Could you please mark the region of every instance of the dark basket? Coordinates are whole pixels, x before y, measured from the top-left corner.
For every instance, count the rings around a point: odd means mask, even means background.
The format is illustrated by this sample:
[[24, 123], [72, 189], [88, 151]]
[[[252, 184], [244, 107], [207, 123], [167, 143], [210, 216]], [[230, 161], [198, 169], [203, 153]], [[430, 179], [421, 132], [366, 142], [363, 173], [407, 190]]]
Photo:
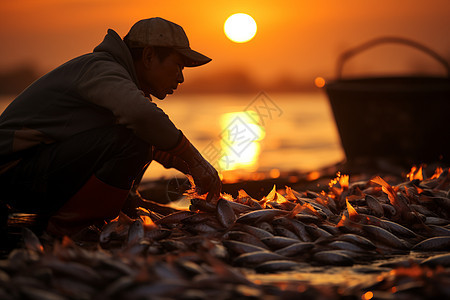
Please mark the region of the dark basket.
[[[325, 89], [329, 99], [344, 150], [348, 161], [356, 161], [360, 159], [371, 159], [384, 158], [406, 164], [414, 164], [436, 162], [449, 163], [450, 157], [450, 79], [445, 77], [368, 77], [352, 79], [339, 79], [326, 84]], [[400, 42], [409, 44], [418, 47], [416, 43], [407, 40], [396, 38], [382, 38], [370, 42], [344, 53], [341, 57], [338, 67], [338, 79], [342, 69], [343, 62], [355, 53], [379, 43], [386, 42]], [[439, 61], [443, 62], [450, 75], [450, 69], [446, 61], [439, 57]], [[431, 54], [435, 57], [435, 53], [425, 47], [427, 53]]]

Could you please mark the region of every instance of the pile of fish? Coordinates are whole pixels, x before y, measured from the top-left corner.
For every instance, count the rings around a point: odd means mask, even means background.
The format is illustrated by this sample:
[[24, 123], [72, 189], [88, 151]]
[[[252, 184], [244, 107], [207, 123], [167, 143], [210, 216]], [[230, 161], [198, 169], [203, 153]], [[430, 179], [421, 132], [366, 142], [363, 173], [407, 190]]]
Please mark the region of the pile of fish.
[[[84, 232], [85, 239], [50, 240], [48, 236], [39, 238], [30, 230], [24, 229], [24, 247], [12, 251], [7, 259], [0, 262], [0, 299], [209, 299], [214, 296], [220, 299], [289, 299], [299, 297], [319, 299], [414, 299], [450, 297], [450, 170], [438, 168], [432, 176], [424, 179], [421, 168], [413, 168], [406, 182], [389, 183], [378, 175], [368, 180], [349, 183], [349, 176], [339, 174], [329, 185], [327, 190], [320, 192], [307, 191], [299, 192], [287, 187], [273, 190], [262, 199], [256, 200], [241, 190], [236, 198], [225, 194], [215, 203], [206, 202], [202, 196], [189, 193], [190, 205], [189, 210], [177, 210], [166, 207], [139, 207], [136, 220], [122, 214], [100, 228], [91, 227]], [[317, 268], [324, 270], [335, 267], [368, 274], [374, 273], [373, 280], [352, 285], [316, 285], [304, 280], [289, 279], [289, 274], [296, 274]], [[275, 273], [284, 275], [268, 281], [257, 277]]]

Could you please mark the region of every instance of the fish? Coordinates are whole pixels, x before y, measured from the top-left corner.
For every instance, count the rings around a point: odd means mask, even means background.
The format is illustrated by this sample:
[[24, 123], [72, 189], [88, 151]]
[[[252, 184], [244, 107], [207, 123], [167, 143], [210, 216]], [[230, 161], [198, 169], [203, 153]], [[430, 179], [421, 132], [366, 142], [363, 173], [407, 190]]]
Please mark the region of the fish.
[[383, 203], [380, 205], [382, 205], [385, 217], [386, 216], [391, 217], [396, 215], [397, 213], [397, 209], [392, 205], [387, 203]]
[[217, 211], [216, 213], [217, 219], [222, 226], [227, 229], [231, 227], [236, 221], [236, 216], [235, 212], [232, 207], [228, 201], [222, 198], [220, 198], [217, 203]]
[[280, 255], [282, 256], [291, 257], [300, 255], [314, 248], [314, 243], [308, 242], [296, 242], [279, 249], [275, 250], [275, 253]]
[[133, 222], [133, 220], [123, 213], [121, 211], [119, 215], [116, 219], [112, 220], [104, 225], [99, 236], [99, 240], [101, 244], [105, 244], [109, 242], [113, 239], [120, 240], [125, 239], [128, 234], [129, 227]]
[[233, 227], [246, 232], [260, 239], [268, 237], [272, 237], [273, 235], [272, 233], [262, 229], [258, 227], [253, 226], [246, 224], [235, 223], [237, 224]]
[[208, 202], [203, 199], [198, 198], [194, 198], [190, 200], [191, 204], [189, 208], [190, 211], [199, 211], [215, 213], [216, 209], [216, 205]]
[[344, 234], [339, 236], [337, 239], [342, 241], [346, 241], [352, 243], [353, 243], [363, 248], [370, 250], [374, 250], [376, 247], [374, 243], [368, 239], [362, 236], [357, 235], [349, 233], [348, 234]]
[[287, 237], [293, 239], [297, 239], [295, 240], [299, 241], [299, 237], [293, 232], [286, 228], [281, 226], [274, 226], [274, 231], [276, 235], [281, 236]]
[[132, 244], [137, 243], [143, 239], [145, 234], [144, 230], [144, 226], [142, 220], [137, 218], [129, 228], [127, 242], [129, 245]]
[[235, 213], [238, 214], [246, 213], [252, 211], [253, 211], [256, 209], [263, 209], [261, 208], [256, 208], [233, 201], [223, 200], [227, 201]]
[[435, 217], [426, 217], [425, 222], [425, 224], [430, 225], [445, 225], [449, 224], [449, 220], [443, 218]]
[[275, 234], [275, 231], [273, 226], [271, 222], [263, 221], [262, 222], [258, 222], [254, 225], [259, 228], [260, 228], [265, 231], [269, 232], [273, 234]]
[[345, 241], [341, 241], [337, 240], [338, 241], [334, 241], [328, 244], [328, 246], [334, 249], [341, 250], [345, 250], [359, 252], [363, 252], [367, 250], [357, 245], [350, 242]]
[[371, 195], [365, 195], [365, 200], [369, 209], [374, 213], [374, 215], [378, 217], [382, 217], [384, 214], [384, 210], [382, 205], [378, 200], [378, 199]]
[[318, 216], [304, 213], [300, 213], [296, 215], [295, 218], [297, 220], [304, 223], [318, 223], [321, 221], [319, 217]]
[[198, 223], [194, 224], [187, 224], [182, 226], [182, 227], [184, 230], [193, 234], [216, 234], [218, 231], [219, 230], [215, 227], [208, 224], [202, 223]]
[[175, 251], [187, 251], [189, 248], [186, 244], [181, 241], [173, 239], [164, 239], [159, 241], [159, 244], [163, 247], [166, 252]]
[[417, 237], [417, 234], [412, 231], [409, 229], [395, 222], [387, 220], [379, 219], [381, 227], [389, 231], [398, 236], [413, 238]]
[[194, 212], [188, 211], [178, 211], [171, 213], [160, 219], [154, 221], [156, 225], [157, 224], [175, 224], [179, 223], [183, 220], [195, 214]]
[[305, 228], [306, 230], [312, 238], [314, 240], [321, 239], [325, 239], [332, 238], [333, 236], [332, 234], [321, 228], [316, 226], [317, 225], [306, 225]]
[[41, 242], [34, 232], [28, 228], [23, 226], [22, 231], [23, 241], [26, 248], [31, 251], [35, 252], [39, 254], [43, 254], [44, 252], [44, 248]]
[[273, 260], [271, 261], [267, 261], [260, 264], [255, 267], [255, 271], [259, 273], [272, 273], [290, 271], [300, 266], [297, 262], [290, 260]]
[[293, 219], [285, 217], [279, 217], [281, 218], [276, 218], [273, 222], [273, 224], [283, 226], [288, 229], [295, 233], [300, 240], [305, 242], [309, 242], [313, 240], [312, 239], [305, 227], [306, 225], [300, 221], [296, 219]]
[[85, 264], [73, 261], [62, 261], [58, 259], [54, 258], [48, 258], [42, 261], [42, 263], [44, 266], [52, 270], [53, 273], [58, 277], [71, 278], [72, 280], [86, 283], [90, 285], [95, 285], [101, 283], [101, 278], [97, 272], [91, 267]]
[[363, 230], [373, 238], [382, 243], [393, 248], [403, 250], [408, 250], [408, 246], [406, 245], [404, 241], [401, 240], [396, 236], [390, 232], [384, 229], [377, 226], [371, 225], [363, 225]]
[[269, 237], [261, 239], [261, 243], [262, 242], [270, 248], [273, 249], [279, 249], [299, 242], [300, 241], [296, 238], [292, 238], [281, 236], [271, 236], [273, 237]]
[[432, 235], [437, 236], [450, 236], [450, 229], [448, 229], [442, 226], [432, 225], [428, 225], [428, 227], [430, 230], [432, 234]]
[[250, 267], [261, 264], [262, 263], [268, 261], [286, 260], [286, 257], [283, 256], [273, 252], [267, 251], [256, 251], [254, 252], [244, 253], [238, 256], [233, 260], [233, 264], [237, 266]]
[[240, 223], [253, 224], [259, 222], [266, 221], [270, 221], [276, 217], [289, 215], [289, 211], [282, 210], [278, 209], [265, 209], [263, 210], [252, 211], [242, 215], [237, 218], [236, 222]]
[[206, 222], [208, 220], [216, 217], [216, 214], [208, 212], [199, 212], [192, 214], [192, 215], [185, 218], [180, 221], [183, 224], [193, 224]]
[[326, 250], [328, 251], [323, 251], [315, 253], [313, 256], [314, 260], [320, 263], [325, 264], [341, 266], [351, 266], [354, 264], [354, 260], [349, 256], [338, 251], [332, 250]]
[[259, 251], [268, 251], [264, 248], [260, 247], [250, 244], [237, 241], [229, 240], [225, 240], [221, 242], [225, 247], [226, 248], [231, 252], [238, 255], [245, 253], [247, 253]]
[[150, 240], [150, 241], [157, 240], [165, 239], [171, 236], [172, 232], [171, 230], [163, 228], [156, 228], [156, 229], [145, 231], [144, 236], [144, 238]]
[[444, 253], [446, 254], [441, 254], [432, 256], [420, 262], [420, 265], [422, 265], [434, 267], [441, 266], [445, 268], [446, 268], [450, 267], [450, 253]]
[[440, 236], [438, 237], [434, 237], [424, 240], [413, 246], [412, 250], [415, 251], [448, 251], [450, 248], [450, 236]]
[[250, 244], [261, 247], [267, 249], [269, 249], [269, 247], [257, 237], [246, 232], [242, 231], [229, 231], [227, 234], [228, 239], [234, 240]]

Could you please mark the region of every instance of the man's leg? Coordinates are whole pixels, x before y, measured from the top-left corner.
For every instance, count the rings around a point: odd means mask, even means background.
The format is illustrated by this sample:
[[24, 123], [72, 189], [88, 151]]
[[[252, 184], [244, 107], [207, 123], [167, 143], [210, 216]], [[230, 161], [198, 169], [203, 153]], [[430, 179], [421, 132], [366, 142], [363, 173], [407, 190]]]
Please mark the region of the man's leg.
[[[62, 213], [66, 218], [63, 223], [75, 222], [82, 219], [82, 213], [88, 218], [102, 216], [107, 218], [120, 209], [135, 178], [151, 159], [151, 147], [137, 137], [129, 130], [122, 126], [113, 126], [80, 133], [65, 141], [49, 145], [40, 145], [34, 153], [24, 158], [19, 165], [6, 174], [9, 204], [22, 211], [52, 215]], [[81, 209], [76, 213], [68, 216], [77, 209]], [[89, 217], [88, 212], [97, 212]], [[1, 176], [4, 183], [5, 176]]]

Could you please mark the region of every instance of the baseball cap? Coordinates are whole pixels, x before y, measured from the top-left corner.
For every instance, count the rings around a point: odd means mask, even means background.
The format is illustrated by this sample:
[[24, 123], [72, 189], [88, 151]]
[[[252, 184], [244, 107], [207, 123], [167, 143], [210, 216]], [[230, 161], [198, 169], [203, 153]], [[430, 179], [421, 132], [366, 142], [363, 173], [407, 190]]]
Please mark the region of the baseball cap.
[[182, 27], [172, 22], [159, 17], [144, 19], [137, 22], [132, 26], [128, 34], [128, 39], [130, 47], [136, 47], [155, 46], [168, 47], [172, 48], [182, 55], [185, 59], [186, 67], [194, 67], [203, 65], [211, 61], [210, 58], [198, 52], [191, 49], [189, 43], [187, 36]]

